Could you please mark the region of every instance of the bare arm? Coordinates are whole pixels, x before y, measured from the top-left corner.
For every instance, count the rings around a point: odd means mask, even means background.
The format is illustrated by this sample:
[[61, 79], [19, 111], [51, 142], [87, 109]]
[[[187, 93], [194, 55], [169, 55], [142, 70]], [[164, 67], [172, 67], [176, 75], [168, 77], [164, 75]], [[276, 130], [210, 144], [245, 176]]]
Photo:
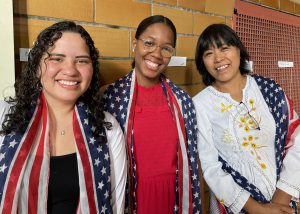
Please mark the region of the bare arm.
[[258, 202], [251, 197], [250, 196], [244, 207], [242, 208], [245, 210], [250, 214], [284, 214], [288, 213], [292, 214], [294, 213], [294, 209], [289, 207], [288, 205], [284, 205], [275, 203], [271, 203], [263, 204]]

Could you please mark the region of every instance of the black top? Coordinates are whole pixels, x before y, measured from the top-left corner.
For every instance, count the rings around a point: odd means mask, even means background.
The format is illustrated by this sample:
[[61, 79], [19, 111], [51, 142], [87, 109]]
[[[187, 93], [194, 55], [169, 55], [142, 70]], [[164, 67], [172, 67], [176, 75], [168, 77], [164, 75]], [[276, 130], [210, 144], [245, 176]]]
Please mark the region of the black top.
[[56, 214], [60, 213], [68, 214], [72, 214], [76, 213], [76, 209], [78, 205], [79, 199], [79, 181], [77, 163], [76, 153], [71, 153], [73, 154], [69, 154], [61, 156], [54, 156], [50, 158], [50, 174], [48, 190], [48, 204], [47, 209], [49, 214]]

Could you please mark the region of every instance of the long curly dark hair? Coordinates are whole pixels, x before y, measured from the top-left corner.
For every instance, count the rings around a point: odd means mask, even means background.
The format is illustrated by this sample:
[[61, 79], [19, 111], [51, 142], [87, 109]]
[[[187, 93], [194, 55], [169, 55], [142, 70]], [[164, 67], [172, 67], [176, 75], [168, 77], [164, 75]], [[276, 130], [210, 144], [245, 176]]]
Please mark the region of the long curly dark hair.
[[102, 132], [104, 127], [110, 129], [112, 124], [104, 121], [103, 105], [99, 89], [100, 89], [99, 68], [99, 53], [94, 44], [94, 42], [88, 32], [81, 26], [71, 21], [64, 21], [56, 23], [45, 29], [38, 35], [37, 39], [28, 55], [28, 62], [26, 66], [23, 70], [20, 77], [15, 84], [15, 97], [9, 97], [5, 100], [12, 105], [2, 124], [2, 129], [0, 133], [6, 135], [12, 132], [23, 133], [25, 130], [30, 120], [30, 109], [37, 104], [38, 98], [42, 89], [42, 87], [38, 73], [40, 68], [42, 57], [57, 40], [61, 38], [64, 32], [72, 32], [80, 34], [85, 41], [89, 49], [91, 59], [93, 68], [93, 74], [90, 86], [87, 90], [77, 101], [82, 101], [87, 104], [91, 113], [89, 118], [93, 126], [96, 126], [95, 135], [98, 136]]

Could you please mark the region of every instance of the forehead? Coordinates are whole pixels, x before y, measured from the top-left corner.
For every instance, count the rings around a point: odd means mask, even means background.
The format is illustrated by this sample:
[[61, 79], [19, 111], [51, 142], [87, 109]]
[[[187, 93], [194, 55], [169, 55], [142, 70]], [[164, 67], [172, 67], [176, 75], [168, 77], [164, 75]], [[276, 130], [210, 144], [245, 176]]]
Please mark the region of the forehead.
[[89, 49], [85, 41], [81, 36], [79, 33], [71, 32], [63, 32], [61, 38], [55, 41], [53, 46], [49, 48], [49, 51], [53, 51], [57, 50], [64, 51], [80, 51], [85, 52], [89, 50]]
[[174, 34], [170, 27], [163, 23], [157, 23], [149, 25], [141, 35], [141, 36], [146, 37], [150, 37], [157, 40], [161, 40], [167, 43], [169, 43], [173, 44], [174, 42]]

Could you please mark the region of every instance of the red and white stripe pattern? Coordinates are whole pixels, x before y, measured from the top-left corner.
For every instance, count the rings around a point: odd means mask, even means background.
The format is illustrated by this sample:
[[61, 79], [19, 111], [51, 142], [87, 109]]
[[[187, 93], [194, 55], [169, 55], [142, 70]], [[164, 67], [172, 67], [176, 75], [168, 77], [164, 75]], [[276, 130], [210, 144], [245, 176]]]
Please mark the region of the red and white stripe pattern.
[[[3, 142], [0, 143], [0, 213], [4, 214], [13, 213], [27, 213], [34, 214], [47, 213], [47, 208], [48, 188], [50, 155], [49, 146], [49, 125], [47, 108], [45, 100], [42, 94], [37, 106], [32, 112], [32, 116], [25, 133], [21, 134], [13, 133], [5, 137]], [[77, 213], [91, 214], [100, 213], [111, 213], [110, 196], [110, 164], [108, 148], [107, 144], [101, 144], [98, 138], [94, 138], [91, 124], [89, 124], [87, 106], [81, 103], [75, 107], [73, 119], [73, 127], [75, 135], [80, 191], [80, 196]], [[95, 158], [100, 158], [101, 164], [95, 165], [93, 163]], [[101, 189], [96, 187], [100, 181], [104, 184]]]
[[[176, 203], [174, 209], [174, 213], [201, 213], [200, 187], [199, 170], [197, 160], [198, 156], [197, 151], [197, 140], [196, 129], [197, 131], [196, 116], [194, 106], [190, 97], [183, 91], [162, 75], [161, 76], [161, 84], [166, 96], [170, 110], [176, 119], [178, 134], [179, 134], [180, 144], [178, 148], [177, 165], [178, 174], [176, 172]], [[137, 182], [135, 168], [136, 170], [133, 137], [133, 129], [132, 125], [133, 117], [133, 111], [135, 106], [136, 94], [136, 81], [135, 72], [133, 71], [126, 76], [109, 86], [105, 92], [104, 97], [105, 109], [113, 115], [120, 124], [126, 136], [127, 146], [129, 158], [129, 186], [130, 186], [127, 208], [127, 212], [135, 213], [136, 209], [136, 204], [135, 195]]]

